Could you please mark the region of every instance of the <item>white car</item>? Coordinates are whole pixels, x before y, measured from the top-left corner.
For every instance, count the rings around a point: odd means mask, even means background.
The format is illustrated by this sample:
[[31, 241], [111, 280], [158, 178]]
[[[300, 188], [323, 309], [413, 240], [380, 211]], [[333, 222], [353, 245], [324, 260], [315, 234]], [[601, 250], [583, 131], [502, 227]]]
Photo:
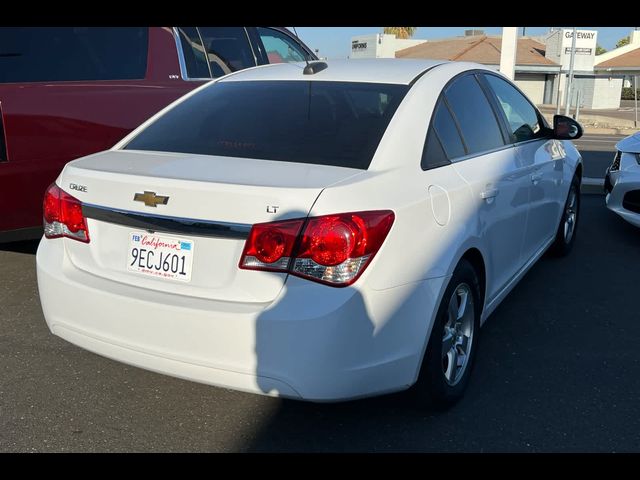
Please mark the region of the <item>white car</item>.
[[161, 111], [111, 149], [69, 163], [44, 198], [44, 236], [37, 253], [38, 285], [45, 318], [52, 333], [88, 350], [142, 368], [208, 384], [256, 393], [316, 401], [337, 401], [407, 389], [417, 382], [417, 397], [434, 405], [449, 405], [462, 396], [475, 357], [479, 327], [548, 247], [567, 254], [575, 238], [582, 165], [579, 153], [568, 139], [581, 136], [581, 127], [571, 118], [556, 116], [553, 129], [518, 88], [502, 76], [479, 64], [387, 59], [269, 65], [233, 73], [202, 86]]
[[607, 207], [635, 226], [640, 227], [640, 133], [637, 133], [622, 140], [616, 144], [616, 152], [613, 163], [607, 170], [605, 178], [605, 200]]

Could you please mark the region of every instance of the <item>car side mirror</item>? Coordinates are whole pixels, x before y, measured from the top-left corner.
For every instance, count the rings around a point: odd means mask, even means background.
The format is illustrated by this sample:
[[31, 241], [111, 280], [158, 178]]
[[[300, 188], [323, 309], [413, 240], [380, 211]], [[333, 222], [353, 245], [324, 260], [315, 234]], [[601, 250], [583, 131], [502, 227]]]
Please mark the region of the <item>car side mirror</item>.
[[579, 138], [583, 135], [583, 128], [577, 121], [569, 117], [561, 115], [554, 115], [553, 120], [553, 138], [560, 140], [575, 140]]

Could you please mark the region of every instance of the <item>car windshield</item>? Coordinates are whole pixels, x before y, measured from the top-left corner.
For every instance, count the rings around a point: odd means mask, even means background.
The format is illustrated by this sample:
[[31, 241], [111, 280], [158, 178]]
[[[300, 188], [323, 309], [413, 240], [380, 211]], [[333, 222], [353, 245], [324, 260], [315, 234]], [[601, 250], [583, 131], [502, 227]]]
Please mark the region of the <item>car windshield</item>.
[[130, 150], [144, 150], [213, 155], [328, 165], [362, 169], [367, 169], [387, 126], [409, 87], [404, 85], [369, 83], [314, 81], [222, 81], [201, 90], [169, 111], [145, 129], [124, 147]]

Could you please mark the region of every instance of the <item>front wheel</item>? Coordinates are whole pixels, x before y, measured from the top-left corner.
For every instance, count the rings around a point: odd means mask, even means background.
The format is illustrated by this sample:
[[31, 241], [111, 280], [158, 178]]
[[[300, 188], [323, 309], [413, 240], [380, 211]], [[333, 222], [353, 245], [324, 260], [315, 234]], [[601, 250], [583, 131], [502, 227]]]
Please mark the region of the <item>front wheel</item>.
[[482, 309], [478, 276], [471, 264], [463, 259], [456, 268], [443, 297], [436, 316], [419, 376], [414, 392], [421, 404], [442, 409], [453, 405], [463, 396], [473, 365], [480, 326], [480, 316]]
[[557, 256], [566, 256], [571, 250], [575, 241], [579, 216], [580, 206], [580, 178], [576, 175], [574, 175], [565, 204], [554, 242], [551, 247], [551, 252]]

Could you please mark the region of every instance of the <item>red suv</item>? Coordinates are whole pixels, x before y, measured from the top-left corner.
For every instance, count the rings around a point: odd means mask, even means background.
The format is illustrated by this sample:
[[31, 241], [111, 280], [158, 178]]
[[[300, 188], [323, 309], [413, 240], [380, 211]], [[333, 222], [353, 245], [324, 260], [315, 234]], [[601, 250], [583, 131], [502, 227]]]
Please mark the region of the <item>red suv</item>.
[[110, 148], [127, 133], [168, 104], [206, 81], [233, 71], [262, 64], [317, 59], [311, 50], [285, 28], [277, 27], [77, 27], [30, 28], [4, 27], [0, 29], [0, 193], [0, 242], [38, 237], [41, 233], [42, 213], [41, 200], [46, 187], [53, 182], [65, 164], [73, 159]]

